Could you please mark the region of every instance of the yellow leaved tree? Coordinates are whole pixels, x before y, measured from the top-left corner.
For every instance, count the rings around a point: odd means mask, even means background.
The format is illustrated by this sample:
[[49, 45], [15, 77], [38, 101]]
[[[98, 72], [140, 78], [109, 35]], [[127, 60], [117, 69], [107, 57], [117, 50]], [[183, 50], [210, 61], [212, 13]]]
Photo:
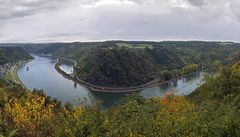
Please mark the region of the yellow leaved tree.
[[6, 114], [6, 118], [12, 123], [13, 127], [13, 128], [17, 129], [18, 133], [19, 134], [25, 136], [36, 136], [34, 137], [42, 136], [43, 132], [51, 132], [51, 130], [49, 129], [44, 129], [44, 121], [50, 120], [53, 115], [53, 109], [55, 105], [53, 104], [45, 104], [45, 100], [46, 98], [42, 96], [31, 96], [21, 101], [15, 98], [10, 99], [8, 103], [5, 106], [4, 110]]

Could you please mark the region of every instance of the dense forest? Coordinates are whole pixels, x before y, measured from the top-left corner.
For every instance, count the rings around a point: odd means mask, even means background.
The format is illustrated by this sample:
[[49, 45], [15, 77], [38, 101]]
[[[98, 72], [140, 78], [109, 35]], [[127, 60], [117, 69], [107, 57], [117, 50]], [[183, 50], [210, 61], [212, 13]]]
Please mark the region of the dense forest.
[[165, 41], [161, 42], [141, 41], [106, 41], [104, 42], [84, 42], [62, 43], [30, 44], [5, 44], [5, 46], [17, 46], [22, 47], [25, 51], [40, 54], [49, 54], [55, 56], [64, 57], [76, 60], [77, 62], [76, 76], [82, 80], [99, 86], [116, 87], [124, 87], [135, 86], [147, 83], [157, 78], [161, 81], [164, 81], [180, 77], [180, 76], [194, 72], [203, 69], [214, 69], [220, 66], [229, 64], [238, 61], [240, 53], [240, 44], [231, 42], [214, 42], [192, 41]]
[[105, 137], [112, 136], [150, 136], [154, 137], [163, 136], [209, 136], [240, 136], [240, 95], [239, 91], [240, 79], [240, 63], [238, 62], [219, 70], [215, 75], [207, 73], [204, 79], [205, 83], [189, 96], [175, 96], [174, 91], [168, 94], [165, 94], [163, 98], [155, 98], [145, 99], [140, 96], [133, 94], [127, 96], [119, 101], [119, 105], [113, 107], [107, 110], [101, 110], [98, 104], [91, 106], [80, 105], [76, 106], [69, 104], [63, 104], [46, 96], [42, 90], [34, 90], [33, 92], [29, 92], [17, 85], [13, 86], [9, 86], [1, 80], [0, 87], [1, 94], [0, 97], [0, 135], [5, 136], [41, 137], [50, 136], [68, 136], [72, 137], [95, 136]]
[[31, 59], [32, 57], [25, 51], [18, 47], [0, 47], [0, 65], [10, 62], [14, 62], [19, 61], [25, 59]]
[[[105, 42], [86, 42], [62, 43], [44, 44], [43, 48], [33, 52], [40, 54], [41, 53], [70, 58], [75, 60], [78, 62], [77, 71], [78, 72], [76, 76], [81, 79], [92, 84], [111, 87], [115, 87], [119, 86], [122, 87], [137, 86], [149, 82], [157, 77], [161, 81], [169, 80], [202, 69], [206, 69], [208, 68], [213, 69], [223, 65], [231, 64], [232, 62], [237, 61], [240, 53], [240, 47], [238, 43], [226, 42], [219, 42], [185, 41], [172, 41], [154, 42], [132, 41], [107, 41]], [[22, 47], [28, 50], [32, 48]], [[140, 64], [144, 67], [139, 67]]]
[[153, 65], [153, 61], [148, 56], [143, 53], [131, 51], [124, 49], [112, 49], [104, 49], [92, 50], [89, 52], [85, 52], [86, 56], [82, 56], [78, 64], [76, 73], [79, 78], [90, 83], [101, 86], [116, 87], [122, 87], [135, 86], [147, 83], [155, 79], [157, 75], [157, 68]]

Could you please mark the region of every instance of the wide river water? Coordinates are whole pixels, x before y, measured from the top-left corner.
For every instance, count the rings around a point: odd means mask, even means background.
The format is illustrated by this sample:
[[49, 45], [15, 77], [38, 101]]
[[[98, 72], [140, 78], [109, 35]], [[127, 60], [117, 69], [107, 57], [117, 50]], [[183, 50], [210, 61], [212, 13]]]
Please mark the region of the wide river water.
[[[95, 92], [91, 91], [83, 86], [65, 78], [60, 74], [56, 71], [54, 66], [57, 60], [47, 57], [42, 57], [34, 55], [33, 56], [35, 59], [22, 66], [18, 69], [17, 73], [20, 79], [30, 90], [37, 89], [43, 89], [47, 94], [47, 95], [57, 99], [63, 102], [71, 102], [75, 104], [83, 103], [89, 105], [90, 105], [98, 101], [102, 101], [102, 107], [107, 108], [113, 105], [122, 97], [129, 93], [105, 93]], [[145, 98], [148, 98], [157, 96], [162, 97], [164, 93], [166, 93], [174, 90], [178, 95], [186, 95], [190, 93], [196, 89], [202, 81], [203, 76], [203, 72], [199, 72], [201, 73], [196, 73], [180, 79], [175, 83], [167, 83], [156, 87], [150, 88], [140, 91], [137, 93]], [[68, 73], [71, 73], [73, 68], [73, 63], [66, 61], [61, 61], [64, 63], [59, 67]], [[27, 67], [30, 69], [27, 71]]]

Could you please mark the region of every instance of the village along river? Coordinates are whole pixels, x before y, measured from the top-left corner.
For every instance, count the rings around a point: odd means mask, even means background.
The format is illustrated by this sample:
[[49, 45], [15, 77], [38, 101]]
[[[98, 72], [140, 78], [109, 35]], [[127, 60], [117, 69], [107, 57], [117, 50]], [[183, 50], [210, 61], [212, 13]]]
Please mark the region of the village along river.
[[[85, 87], [72, 81], [65, 78], [55, 70], [55, 66], [56, 60], [52, 58], [48, 57], [42, 57], [33, 55], [34, 59], [26, 64], [20, 67], [17, 71], [18, 76], [25, 86], [32, 90], [34, 89], [43, 89], [47, 95], [57, 99], [63, 102], [71, 102], [75, 104], [82, 103], [89, 105], [96, 102], [101, 100], [103, 102], [102, 105], [103, 108], [107, 108], [115, 104], [117, 100], [129, 93], [107, 93], [95, 92], [91, 91]], [[196, 73], [180, 79], [175, 83], [167, 83], [156, 87], [145, 89], [136, 93], [146, 98], [157, 96], [162, 97], [164, 93], [174, 90], [176, 91], [176, 94], [182, 95], [186, 95], [192, 92], [198, 87], [202, 80], [203, 76], [203, 72], [199, 72], [201, 73]], [[63, 60], [63, 64], [59, 67], [63, 70], [68, 73], [72, 73], [74, 64], [72, 62], [64, 61]]]

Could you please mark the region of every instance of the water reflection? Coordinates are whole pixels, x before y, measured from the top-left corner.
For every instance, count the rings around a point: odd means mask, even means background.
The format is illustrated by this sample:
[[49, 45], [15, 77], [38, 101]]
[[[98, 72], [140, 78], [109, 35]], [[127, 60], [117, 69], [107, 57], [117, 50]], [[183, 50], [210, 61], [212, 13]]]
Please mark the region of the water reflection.
[[73, 73], [73, 70], [74, 62], [69, 61], [65, 60], [60, 60], [61, 63], [60, 68], [60, 69], [64, 70], [67, 74], [69, 74]]
[[[71, 102], [77, 104], [82, 103], [90, 105], [99, 101], [100, 100], [103, 102], [102, 107], [106, 108], [110, 107], [116, 103], [119, 99], [129, 93], [107, 93], [93, 92], [85, 87], [65, 78], [58, 73], [55, 69], [54, 65], [56, 62], [56, 60], [46, 57], [34, 56], [34, 60], [19, 68], [18, 70], [18, 74], [23, 83], [30, 89], [35, 89], [33, 88], [42, 89], [50, 96], [56, 98], [63, 102]], [[198, 83], [200, 83], [203, 76], [203, 72], [199, 72], [201, 73], [190, 75], [190, 76], [166, 83], [162, 85], [146, 89], [137, 93], [146, 98], [157, 96], [162, 97], [164, 93], [176, 90], [178, 95], [184, 95], [188, 94], [193, 91], [199, 86]], [[71, 72], [74, 63], [63, 61], [61, 67], [65, 72]], [[29, 67], [29, 71], [26, 71], [26, 67]]]
[[98, 102], [99, 100], [102, 104], [102, 107], [105, 108], [112, 107], [110, 106], [116, 105], [116, 104], [120, 99], [128, 94], [131, 94], [129, 93], [106, 93], [96, 92], [92, 92], [92, 93], [97, 100]]

